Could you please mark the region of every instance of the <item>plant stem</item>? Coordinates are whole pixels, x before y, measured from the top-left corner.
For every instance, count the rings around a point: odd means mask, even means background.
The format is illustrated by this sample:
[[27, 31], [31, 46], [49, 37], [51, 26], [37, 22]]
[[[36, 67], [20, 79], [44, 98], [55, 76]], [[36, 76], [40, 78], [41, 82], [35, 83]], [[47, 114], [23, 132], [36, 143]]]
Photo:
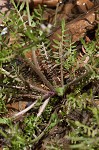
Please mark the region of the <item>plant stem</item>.
[[64, 93], [66, 93], [67, 89], [72, 85], [76, 84], [84, 78], [91, 73], [91, 71], [87, 71], [87, 72], [83, 74], [79, 77], [70, 82], [66, 85], [64, 85]]
[[61, 63], [60, 66], [61, 78], [61, 85], [63, 88], [64, 84], [63, 73], [63, 49], [62, 45], [64, 44], [60, 43], [59, 53], [60, 63]]
[[32, 98], [34, 102], [34, 99], [40, 99], [41, 97], [42, 96], [38, 96], [31, 94], [17, 94], [16, 98], [17, 97], [25, 97], [30, 98], [30, 101], [33, 101], [31, 100]]
[[40, 77], [43, 82], [50, 90], [54, 92], [55, 91], [53, 86], [51, 84], [46, 78], [42, 72], [32, 63], [29, 59], [25, 57], [25, 59], [26, 61], [33, 70], [34, 72], [35, 70], [36, 74]]
[[29, 25], [30, 26], [31, 26], [31, 22], [30, 13], [29, 6], [29, 2], [30, 1], [26, 0], [26, 8], [28, 17]]
[[[37, 59], [36, 54], [34, 49], [32, 47], [32, 58], [34, 63], [37, 68], [39, 68], [38, 60]], [[29, 26], [31, 26], [31, 18], [29, 6], [29, 2], [30, 1], [26, 0], [26, 6], [28, 18]]]
[[43, 93], [47, 93], [49, 92], [39, 87], [33, 85], [28, 82], [26, 83], [28, 83], [30, 88], [38, 91]]
[[[27, 112], [34, 107], [34, 106], [37, 102], [39, 100], [34, 101], [30, 106], [27, 107], [27, 108], [23, 110], [11, 117], [12, 119], [16, 119], [16, 118], [21, 116]], [[48, 92], [50, 93], [46, 94], [42, 97], [42, 102], [44, 99], [47, 106], [48, 101], [49, 103], [50, 98], [54, 96], [56, 94], [53, 92]], [[37, 119], [39, 117], [38, 115]]]
[[25, 80], [23, 76], [22, 75], [18, 75], [21, 81], [23, 81], [23, 83], [24, 83], [26, 87], [30, 88], [32, 91], [33, 89], [39, 92], [44, 93], [44, 94], [50, 92], [48, 91], [36, 86], [37, 85], [32, 85], [29, 81]]
[[12, 75], [11, 74], [11, 73], [2, 68], [0, 68], [0, 70], [2, 73], [3, 74], [19, 82], [22, 81], [20, 79]]
[[25, 87], [19, 86], [10, 85], [0, 84], [1, 87], [10, 88], [11, 88], [14, 89], [12, 88], [19, 90], [25, 90]]
[[26, 28], [26, 26], [24, 21], [20, 13], [20, 12], [17, 7], [14, 1], [15, 0], [11, 0], [12, 3], [17, 12], [19, 16], [21, 21], [23, 22], [24, 28], [25, 30]]

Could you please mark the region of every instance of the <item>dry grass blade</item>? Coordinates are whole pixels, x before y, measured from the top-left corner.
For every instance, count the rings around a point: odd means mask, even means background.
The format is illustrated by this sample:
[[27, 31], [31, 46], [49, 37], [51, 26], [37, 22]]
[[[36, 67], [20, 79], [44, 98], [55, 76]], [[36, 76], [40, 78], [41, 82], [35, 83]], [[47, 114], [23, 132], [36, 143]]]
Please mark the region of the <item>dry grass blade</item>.
[[28, 111], [34, 107], [37, 102], [37, 100], [34, 102], [29, 106], [27, 108], [23, 110], [11, 117], [13, 119], [15, 119], [23, 115], [28, 112]]
[[50, 98], [49, 98], [44, 101], [42, 106], [41, 106], [37, 115], [37, 118], [41, 116], [47, 105], [50, 100]]

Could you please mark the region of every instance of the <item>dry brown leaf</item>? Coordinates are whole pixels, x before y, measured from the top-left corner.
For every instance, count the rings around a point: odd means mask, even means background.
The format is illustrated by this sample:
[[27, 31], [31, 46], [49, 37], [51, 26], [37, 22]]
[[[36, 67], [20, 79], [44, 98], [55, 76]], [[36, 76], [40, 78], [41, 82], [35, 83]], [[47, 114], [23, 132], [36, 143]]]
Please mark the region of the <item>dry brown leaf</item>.
[[25, 109], [27, 102], [25, 101], [20, 102], [22, 103], [16, 102], [12, 102], [14, 103], [8, 104], [6, 105], [8, 109], [12, 109], [13, 111], [13, 109], [19, 111], [20, 109], [22, 109], [20, 110]]
[[[74, 20], [69, 22], [70, 23], [67, 23], [66, 27], [67, 31], [66, 34], [67, 34], [69, 33], [72, 37], [72, 41], [74, 42], [79, 41], [81, 37], [84, 37], [87, 31], [93, 29], [96, 24], [96, 18], [99, 18], [99, 14], [98, 14], [95, 12], [99, 10], [99, 5], [95, 7], [94, 6], [93, 10], [88, 11], [88, 12], [82, 15], [79, 15], [79, 17], [75, 19]], [[52, 42], [54, 40], [52, 39], [60, 40], [58, 36], [57, 35], [57, 34], [61, 35], [61, 28], [57, 28], [56, 31], [55, 30], [49, 38]]]
[[77, 0], [76, 3], [78, 7], [79, 10], [83, 12], [85, 12], [92, 8], [94, 5], [94, 3], [89, 0]]
[[[0, 0], [0, 11], [1, 13], [5, 13], [6, 11], [6, 16], [5, 17], [9, 15], [10, 9], [12, 7], [9, 1], [7, 0]], [[0, 17], [0, 25], [2, 22], [3, 18]]]
[[[43, 5], [52, 6], [50, 7], [56, 6], [59, 1], [60, 0], [32, 0], [34, 1], [29, 0], [27, 1], [31, 4], [29, 5], [32, 5], [33, 8], [33, 5], [38, 5], [39, 4]], [[15, 0], [16, 2], [21, 1], [19, 2], [24, 2], [24, 0]]]

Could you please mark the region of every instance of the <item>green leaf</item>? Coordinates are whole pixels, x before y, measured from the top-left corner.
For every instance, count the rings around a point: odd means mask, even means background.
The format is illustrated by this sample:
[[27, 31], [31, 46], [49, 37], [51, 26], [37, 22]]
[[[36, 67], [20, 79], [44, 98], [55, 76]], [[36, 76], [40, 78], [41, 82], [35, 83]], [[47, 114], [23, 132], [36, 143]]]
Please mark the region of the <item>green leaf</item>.
[[8, 124], [10, 120], [6, 118], [0, 118], [0, 124]]
[[53, 42], [58, 45], [61, 43], [57, 40], [53, 39]]
[[35, 10], [34, 8], [34, 14], [40, 17], [41, 15], [36, 8]]
[[53, 45], [52, 45], [54, 48], [59, 49], [59, 46]]
[[23, 9], [25, 5], [25, 3], [23, 1], [22, 4], [20, 6], [19, 11], [23, 10]]
[[54, 90], [57, 92], [58, 96], [63, 96], [64, 92], [64, 88], [62, 87], [58, 87]]

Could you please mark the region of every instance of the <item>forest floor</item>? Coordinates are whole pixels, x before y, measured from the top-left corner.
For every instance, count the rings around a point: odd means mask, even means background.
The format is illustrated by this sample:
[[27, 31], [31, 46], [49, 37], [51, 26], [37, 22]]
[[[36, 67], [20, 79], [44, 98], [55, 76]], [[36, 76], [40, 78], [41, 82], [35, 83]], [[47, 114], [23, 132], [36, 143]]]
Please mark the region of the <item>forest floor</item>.
[[34, 0], [34, 3], [26, 1], [26, 3], [22, 0], [19, 4], [18, 1], [14, 2], [14, 0], [9, 1], [5, 0], [6, 1], [1, 0], [0, 5], [1, 12], [0, 19], [0, 118], [0, 150], [73, 150], [71, 149], [80, 150], [98, 150], [99, 144], [99, 69], [99, 1], [95, 0], [82, 0], [54, 1], [46, 0], [42, 2]]

